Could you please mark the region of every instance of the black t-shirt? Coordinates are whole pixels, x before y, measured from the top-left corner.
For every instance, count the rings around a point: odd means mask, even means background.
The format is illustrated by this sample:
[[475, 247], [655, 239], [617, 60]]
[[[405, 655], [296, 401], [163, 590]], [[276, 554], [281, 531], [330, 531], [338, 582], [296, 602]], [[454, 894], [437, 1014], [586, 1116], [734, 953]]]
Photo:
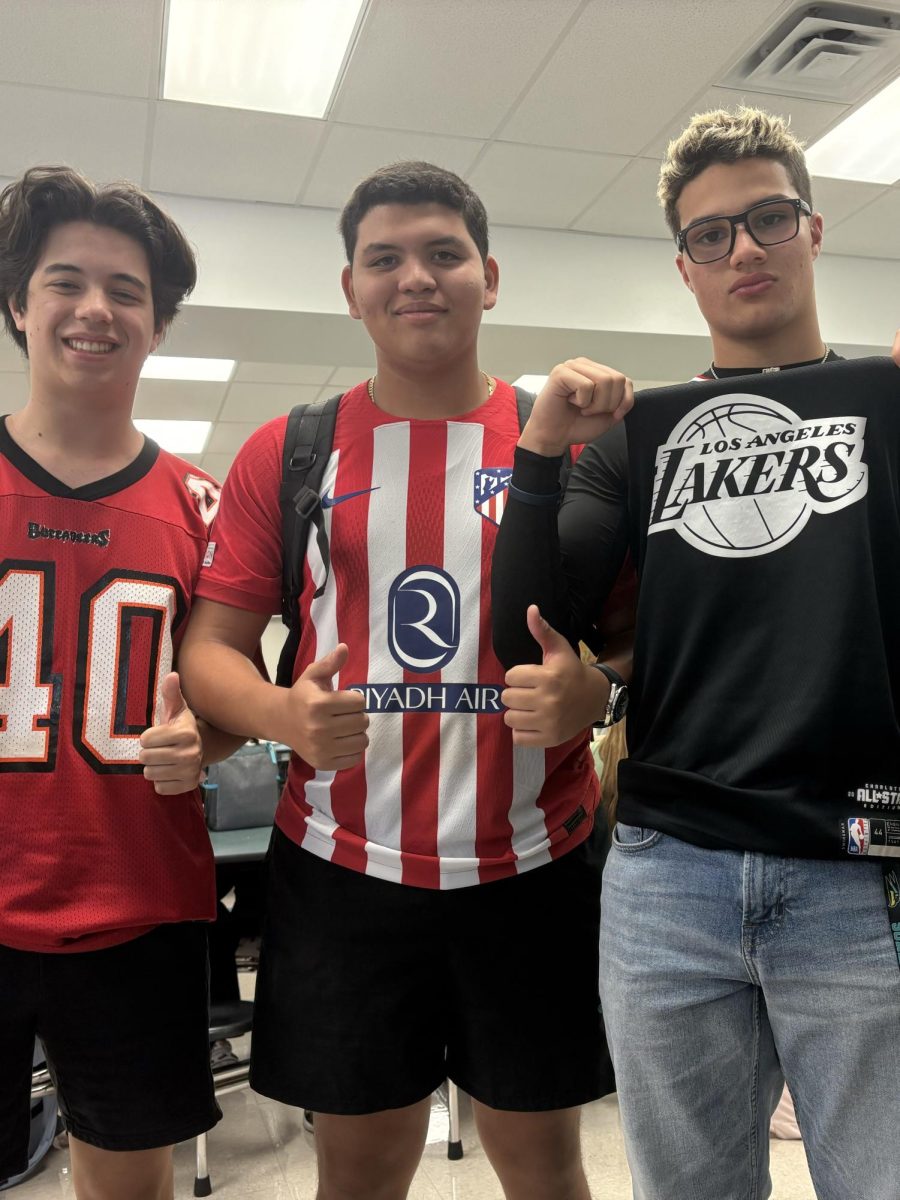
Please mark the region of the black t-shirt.
[[[523, 503], [510, 494], [495, 552], [495, 647], [506, 665], [540, 657], [523, 623], [526, 604], [537, 601], [548, 620], [574, 640], [588, 630], [629, 548], [639, 579], [634, 672], [628, 723], [629, 759], [619, 767], [619, 817], [626, 823], [655, 828], [699, 845], [826, 858], [900, 853], [900, 378], [891, 360], [878, 358], [695, 382], [641, 393], [624, 424], [586, 448], [573, 472], [557, 522], [555, 509]], [[553, 492], [558, 461], [519, 451], [512, 483], [527, 493]]]

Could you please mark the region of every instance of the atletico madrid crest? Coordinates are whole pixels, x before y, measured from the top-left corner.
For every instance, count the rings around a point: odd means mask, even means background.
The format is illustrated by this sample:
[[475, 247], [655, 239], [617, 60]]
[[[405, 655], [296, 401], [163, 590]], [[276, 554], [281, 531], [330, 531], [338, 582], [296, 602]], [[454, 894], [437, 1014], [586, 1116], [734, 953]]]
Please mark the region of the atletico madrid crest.
[[502, 516], [508, 487], [512, 474], [512, 468], [485, 468], [474, 471], [474, 508], [483, 518], [499, 526]]

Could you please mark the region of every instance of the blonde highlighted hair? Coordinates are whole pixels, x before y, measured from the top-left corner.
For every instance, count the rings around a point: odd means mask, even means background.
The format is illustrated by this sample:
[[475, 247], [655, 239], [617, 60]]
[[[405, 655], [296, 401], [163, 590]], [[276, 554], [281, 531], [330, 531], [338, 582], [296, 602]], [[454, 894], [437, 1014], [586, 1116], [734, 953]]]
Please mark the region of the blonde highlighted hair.
[[758, 109], [742, 106], [735, 111], [717, 110], [696, 114], [681, 135], [669, 143], [660, 173], [657, 192], [670, 231], [675, 236], [681, 227], [677, 210], [678, 200], [685, 185], [711, 165], [718, 163], [728, 164], [755, 157], [769, 158], [782, 164], [799, 196], [812, 206], [810, 179], [803, 152], [803, 144], [791, 133], [787, 119]]

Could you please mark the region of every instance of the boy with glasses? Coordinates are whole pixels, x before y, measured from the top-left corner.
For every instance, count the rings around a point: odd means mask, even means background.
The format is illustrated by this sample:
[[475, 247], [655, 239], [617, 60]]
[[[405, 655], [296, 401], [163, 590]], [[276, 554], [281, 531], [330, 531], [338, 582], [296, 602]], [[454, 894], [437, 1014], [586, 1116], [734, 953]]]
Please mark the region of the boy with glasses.
[[[619, 771], [619, 822], [604, 880], [600, 984], [636, 1194], [644, 1200], [768, 1197], [768, 1124], [786, 1076], [793, 1093], [819, 1200], [896, 1200], [898, 1172], [892, 1100], [900, 1072], [900, 972], [895, 941], [900, 930], [900, 621], [891, 598], [900, 586], [900, 376], [886, 359], [835, 363], [819, 332], [812, 273], [823, 239], [800, 146], [781, 119], [747, 109], [699, 115], [668, 150], [659, 191], [679, 251], [675, 263], [710, 326], [714, 363], [695, 382], [640, 395], [627, 419], [585, 451], [575, 469], [557, 522], [552, 471], [564, 444], [607, 432], [611, 397], [628, 390], [621, 376], [584, 359], [554, 369], [522, 437], [495, 557], [495, 647], [507, 664], [537, 658], [525, 632], [528, 601], [569, 638], [599, 606], [627, 546], [640, 574], [629, 752]], [[585, 671], [560, 649], [554, 669], [522, 664], [508, 672], [509, 723], [536, 736], [557, 706], [584, 720], [578, 682]]]
[[499, 704], [502, 671], [490, 643], [489, 565], [519, 426], [514, 390], [480, 371], [477, 346], [481, 316], [497, 302], [498, 266], [489, 252], [485, 206], [460, 178], [428, 163], [399, 163], [376, 172], [357, 187], [340, 220], [348, 260], [341, 279], [351, 316], [362, 321], [374, 344], [377, 373], [342, 396], [320, 498], [330, 566], [311, 527], [300, 606], [301, 636], [290, 689], [262, 682], [247, 657], [281, 600], [283, 543], [278, 501], [287, 418], [265, 424], [244, 446], [229, 474], [215, 531], [215, 556], [204, 570], [182, 661], [189, 697], [209, 718], [287, 743], [294, 751], [269, 858], [267, 914], [258, 979], [251, 1082], [261, 1093], [315, 1112], [320, 1200], [398, 1200], [406, 1195], [424, 1146], [431, 1093], [448, 1075], [472, 1096], [481, 1141], [509, 1200], [586, 1200], [589, 1194], [580, 1156], [579, 1106], [609, 1089], [597, 992], [600, 861], [593, 828], [599, 790], [582, 731], [555, 751], [514, 746]]

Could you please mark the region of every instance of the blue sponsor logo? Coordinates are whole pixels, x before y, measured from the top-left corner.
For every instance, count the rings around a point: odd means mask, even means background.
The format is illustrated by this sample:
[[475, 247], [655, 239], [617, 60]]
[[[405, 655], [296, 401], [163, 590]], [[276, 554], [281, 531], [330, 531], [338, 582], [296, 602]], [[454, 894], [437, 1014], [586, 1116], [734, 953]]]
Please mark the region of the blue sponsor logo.
[[460, 592], [455, 580], [439, 567], [421, 565], [408, 569], [395, 579], [389, 591], [388, 604], [388, 646], [393, 657], [401, 667], [412, 672], [425, 673], [439, 671], [452, 661], [459, 647], [460, 631]]
[[505, 711], [500, 701], [501, 684], [450, 684], [354, 683], [347, 688], [363, 696], [366, 711], [372, 713], [395, 713], [428, 712], [471, 714], [475, 713], [498, 714]]

